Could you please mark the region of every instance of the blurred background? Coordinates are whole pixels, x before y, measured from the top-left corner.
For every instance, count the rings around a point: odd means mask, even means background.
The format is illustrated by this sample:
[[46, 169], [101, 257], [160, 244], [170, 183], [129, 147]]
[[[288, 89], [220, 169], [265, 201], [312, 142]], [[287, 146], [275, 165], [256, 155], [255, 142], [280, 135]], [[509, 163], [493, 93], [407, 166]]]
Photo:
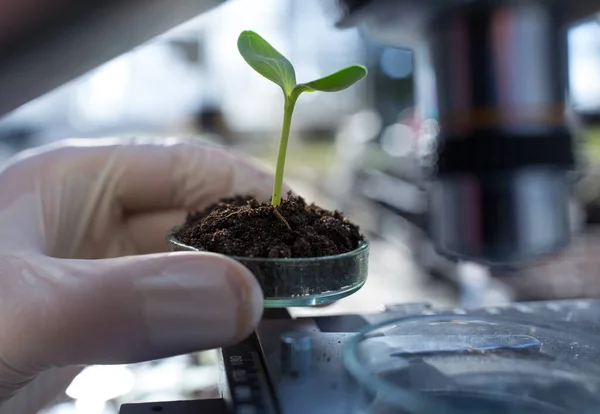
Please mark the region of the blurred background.
[[[600, 213], [600, 25], [598, 21], [582, 22], [569, 33], [570, 57], [571, 122], [578, 129], [579, 165], [572, 193], [572, 228], [575, 243], [567, 251], [527, 268], [487, 268], [474, 263], [449, 261], [435, 254], [428, 238], [427, 179], [432, 144], [437, 132], [436, 114], [416, 110], [413, 52], [390, 47], [365, 39], [357, 29], [336, 30], [328, 9], [320, 0], [233, 0], [102, 66], [92, 72], [0, 118], [0, 157], [4, 160], [24, 149], [71, 137], [144, 136], [179, 136], [216, 143], [249, 153], [269, 167], [274, 168], [282, 111], [281, 90], [251, 70], [237, 53], [236, 40], [241, 30], [250, 29], [262, 35], [294, 63], [299, 81], [310, 80], [355, 62], [369, 67], [368, 79], [345, 91], [334, 94], [308, 94], [301, 96], [295, 112], [285, 174], [291, 185], [309, 201], [344, 211], [373, 241], [369, 280], [360, 292], [328, 308], [290, 310], [295, 315], [379, 311], [386, 305], [416, 301], [451, 307], [491, 306], [514, 301], [590, 297], [600, 297]], [[216, 392], [217, 353], [213, 351], [130, 366], [89, 367], [78, 377], [60, 400], [42, 414], [116, 414], [120, 403], [210, 397]], [[428, 107], [436, 107], [429, 68], [422, 68], [421, 84]]]

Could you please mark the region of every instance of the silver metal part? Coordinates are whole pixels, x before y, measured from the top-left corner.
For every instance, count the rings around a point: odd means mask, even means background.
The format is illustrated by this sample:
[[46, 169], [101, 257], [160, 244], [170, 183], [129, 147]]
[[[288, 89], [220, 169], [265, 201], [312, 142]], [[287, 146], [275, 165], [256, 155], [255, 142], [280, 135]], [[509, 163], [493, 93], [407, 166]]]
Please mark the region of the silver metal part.
[[458, 175], [441, 177], [431, 186], [432, 231], [439, 248], [444, 254], [461, 258], [476, 258], [483, 263], [515, 263], [558, 251], [570, 241], [570, 230], [568, 209], [569, 183], [567, 174], [559, 169], [532, 167], [514, 171], [479, 176], [471, 175]]
[[[347, 390], [344, 384], [345, 376], [342, 359], [342, 346], [355, 333], [321, 333], [312, 319], [288, 320], [264, 321], [259, 327], [258, 332], [265, 360], [265, 364], [281, 406], [281, 414], [323, 414], [346, 413]], [[283, 374], [281, 368], [280, 339], [283, 334], [292, 330], [310, 336], [312, 350], [311, 369], [310, 374], [304, 377], [291, 377]]]
[[281, 370], [284, 375], [296, 377], [303, 377], [309, 374], [312, 362], [312, 351], [310, 334], [303, 332], [292, 332], [285, 332], [280, 338], [281, 346]]

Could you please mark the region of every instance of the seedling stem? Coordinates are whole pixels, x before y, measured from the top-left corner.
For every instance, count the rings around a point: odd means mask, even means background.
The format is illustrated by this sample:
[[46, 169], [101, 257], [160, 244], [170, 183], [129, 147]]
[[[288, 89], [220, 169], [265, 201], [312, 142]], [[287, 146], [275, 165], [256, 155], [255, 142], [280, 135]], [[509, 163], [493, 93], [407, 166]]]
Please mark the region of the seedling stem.
[[287, 150], [291, 126], [292, 117], [296, 102], [301, 93], [318, 91], [329, 92], [341, 91], [345, 89], [364, 78], [368, 72], [365, 67], [358, 65], [352, 65], [325, 77], [305, 83], [297, 84], [293, 66], [283, 55], [276, 50], [264, 39], [254, 32], [250, 31], [243, 31], [238, 38], [238, 49], [244, 60], [258, 73], [280, 86], [284, 95], [284, 106], [282, 127], [279, 145], [273, 190], [271, 202], [275, 208], [281, 204], [284, 172]]

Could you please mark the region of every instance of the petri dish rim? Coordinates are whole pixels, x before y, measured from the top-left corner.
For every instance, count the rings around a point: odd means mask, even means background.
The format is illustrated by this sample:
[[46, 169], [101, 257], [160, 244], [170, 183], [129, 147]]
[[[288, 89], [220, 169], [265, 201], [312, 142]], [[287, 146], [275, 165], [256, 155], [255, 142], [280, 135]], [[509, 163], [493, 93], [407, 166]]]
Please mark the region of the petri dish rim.
[[315, 306], [331, 303], [351, 295], [361, 289], [367, 280], [360, 281], [360, 282], [338, 291], [325, 292], [323, 293], [304, 296], [290, 297], [289, 298], [283, 297], [269, 297], [264, 299], [264, 307], [269, 308], [296, 307]]

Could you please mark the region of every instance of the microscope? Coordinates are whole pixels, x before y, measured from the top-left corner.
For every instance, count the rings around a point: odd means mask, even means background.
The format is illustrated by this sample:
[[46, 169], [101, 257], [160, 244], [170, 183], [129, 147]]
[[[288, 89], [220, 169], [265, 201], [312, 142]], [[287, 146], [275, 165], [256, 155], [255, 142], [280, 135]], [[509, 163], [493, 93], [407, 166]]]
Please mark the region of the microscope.
[[[445, 256], [492, 265], [523, 264], [560, 251], [569, 244], [568, 202], [576, 160], [574, 132], [567, 122], [567, 27], [599, 14], [600, 0], [332, 0], [338, 28], [360, 27], [365, 35], [390, 46], [405, 47], [415, 51], [417, 84], [420, 67], [434, 68], [440, 134], [436, 139], [435, 160], [429, 188], [430, 230], [436, 249]], [[378, 313], [292, 318], [286, 309], [269, 309], [255, 332], [241, 343], [220, 350], [221, 399], [123, 404], [120, 414], [255, 414], [504, 413], [600, 413], [600, 300], [571, 300], [525, 303], [477, 309], [435, 309], [426, 303], [398, 304]], [[41, 3], [37, 13], [22, 13], [23, 24], [0, 32], [0, 115], [17, 107], [123, 53], [149, 39], [223, 2], [219, 0], [55, 0]]]

